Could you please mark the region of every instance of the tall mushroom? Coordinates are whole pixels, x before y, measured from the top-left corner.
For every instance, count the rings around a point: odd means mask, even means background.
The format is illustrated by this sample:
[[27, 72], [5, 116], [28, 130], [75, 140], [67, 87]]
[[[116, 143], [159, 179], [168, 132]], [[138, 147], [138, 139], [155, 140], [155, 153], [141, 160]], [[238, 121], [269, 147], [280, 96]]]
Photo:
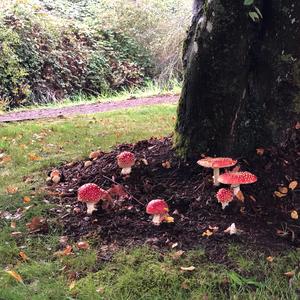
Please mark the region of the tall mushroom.
[[216, 197], [219, 203], [221, 203], [223, 211], [227, 205], [233, 200], [233, 192], [229, 189], [222, 188], [217, 192]]
[[135, 162], [135, 155], [132, 153], [128, 151], [122, 151], [117, 157], [117, 163], [120, 168], [122, 168], [121, 173], [123, 175], [127, 175], [131, 173], [131, 169]]
[[87, 183], [89, 184], [85, 184], [78, 189], [78, 201], [85, 202], [87, 206], [87, 214], [89, 214], [89, 215], [93, 213], [93, 211], [97, 210], [95, 206], [100, 200], [104, 200], [108, 199], [108, 192], [102, 189], [97, 185], [93, 183]]
[[233, 191], [234, 195], [237, 195], [240, 190], [240, 185], [243, 184], [249, 184], [253, 183], [257, 181], [257, 177], [253, 174], [249, 172], [227, 172], [229, 173], [225, 173], [219, 176], [219, 182], [225, 184], [230, 184]]
[[146, 208], [146, 212], [151, 215], [153, 215], [153, 217], [152, 221], [154, 225], [160, 225], [161, 222], [165, 221], [169, 222], [173, 222], [173, 218], [169, 216], [168, 211], [169, 213], [169, 209], [167, 203], [162, 199], [156, 199], [149, 202]]
[[207, 157], [197, 161], [197, 164], [206, 168], [212, 168], [213, 170], [213, 178], [214, 186], [218, 186], [219, 184], [218, 177], [219, 179], [220, 173], [220, 168], [224, 168], [234, 166], [237, 162], [237, 161], [227, 157], [219, 157], [215, 158]]

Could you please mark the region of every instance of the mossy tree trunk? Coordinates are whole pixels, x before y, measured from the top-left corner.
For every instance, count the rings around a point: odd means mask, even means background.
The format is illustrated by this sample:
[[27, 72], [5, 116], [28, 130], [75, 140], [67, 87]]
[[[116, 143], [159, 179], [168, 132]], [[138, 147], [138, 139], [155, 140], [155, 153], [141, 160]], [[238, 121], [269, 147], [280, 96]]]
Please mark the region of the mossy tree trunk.
[[[179, 154], [187, 158], [194, 158], [203, 153], [210, 155], [229, 155], [238, 156], [243, 155], [256, 148], [268, 146], [279, 141], [284, 129], [296, 122], [299, 116], [300, 96], [300, 0], [255, 0], [253, 5], [245, 6], [243, 0], [208, 0], [204, 3], [200, 0], [195, 0], [195, 14], [185, 42], [184, 55], [185, 79], [178, 110], [178, 119], [176, 127], [176, 144]], [[261, 13], [263, 17], [258, 20], [254, 21], [249, 17], [249, 12]]]

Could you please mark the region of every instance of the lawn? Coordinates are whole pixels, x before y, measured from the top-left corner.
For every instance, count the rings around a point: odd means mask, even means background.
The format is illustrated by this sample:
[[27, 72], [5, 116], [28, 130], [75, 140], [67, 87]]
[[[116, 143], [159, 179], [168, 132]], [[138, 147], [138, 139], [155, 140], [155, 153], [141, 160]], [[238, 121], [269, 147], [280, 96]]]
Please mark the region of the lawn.
[[[25, 122], [0, 125], [0, 211], [0, 300], [34, 299], [51, 299], [55, 300], [66, 299], [147, 299], [151, 300], [168, 299], [293, 299], [299, 298], [300, 278], [298, 270], [300, 254], [295, 250], [289, 252], [259, 251], [232, 241], [223, 264], [209, 260], [207, 253], [201, 247], [183, 253], [176, 248], [162, 252], [144, 247], [119, 250], [110, 261], [102, 261], [98, 254], [99, 244], [93, 239], [88, 240], [91, 249], [81, 250], [69, 239], [68, 244], [73, 246], [73, 253], [57, 255], [63, 230], [56, 225], [54, 216], [49, 214], [53, 206], [45, 198], [44, 186], [48, 171], [53, 167], [63, 163], [87, 158], [91, 151], [97, 149], [108, 151], [117, 144], [125, 142], [133, 142], [153, 136], [160, 137], [171, 133], [174, 127], [176, 109], [175, 105], [161, 105], [92, 115], [35, 122]], [[47, 234], [29, 234], [26, 225], [35, 216], [48, 218], [49, 230]], [[20, 217], [13, 221], [8, 213], [14, 214], [18, 210]]]

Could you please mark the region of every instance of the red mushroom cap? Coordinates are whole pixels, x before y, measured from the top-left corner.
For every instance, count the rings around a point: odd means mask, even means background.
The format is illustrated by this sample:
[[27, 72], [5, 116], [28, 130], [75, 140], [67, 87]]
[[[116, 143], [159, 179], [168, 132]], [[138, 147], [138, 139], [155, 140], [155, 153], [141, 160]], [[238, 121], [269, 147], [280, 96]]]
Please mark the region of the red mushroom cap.
[[230, 202], [233, 198], [233, 192], [231, 190], [223, 188], [221, 188], [217, 193], [216, 195], [218, 202], [222, 203], [226, 203]]
[[117, 162], [119, 167], [122, 168], [129, 168], [133, 166], [135, 162], [135, 155], [132, 153], [128, 151], [122, 151], [117, 157]]
[[162, 199], [156, 199], [149, 202], [146, 208], [146, 212], [149, 214], [166, 214], [169, 210], [167, 203]]
[[93, 183], [87, 183], [89, 184], [85, 184], [78, 189], [78, 200], [82, 202], [97, 202], [99, 201], [107, 195], [107, 192], [99, 187], [99, 186]]
[[196, 162], [200, 165], [207, 168], [222, 168], [234, 166], [237, 162], [238, 161], [231, 159], [233, 158], [225, 157], [219, 157], [215, 158], [207, 157], [206, 158], [199, 160]]
[[229, 173], [225, 173], [219, 176], [218, 181], [221, 183], [226, 184], [237, 185], [244, 184], [248, 184], [253, 183], [257, 181], [257, 177], [253, 174], [249, 172], [227, 172]]

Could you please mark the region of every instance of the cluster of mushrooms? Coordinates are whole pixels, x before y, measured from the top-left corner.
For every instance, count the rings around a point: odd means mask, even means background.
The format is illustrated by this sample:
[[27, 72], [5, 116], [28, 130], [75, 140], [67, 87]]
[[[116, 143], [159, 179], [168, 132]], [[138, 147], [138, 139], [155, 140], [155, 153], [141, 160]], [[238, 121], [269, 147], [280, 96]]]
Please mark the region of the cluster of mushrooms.
[[220, 183], [230, 185], [230, 188], [222, 188], [217, 192], [216, 197], [219, 203], [221, 203], [223, 209], [235, 198], [233, 197], [238, 195], [240, 191], [240, 184], [249, 184], [253, 183], [257, 181], [257, 177], [253, 174], [245, 171], [241, 172], [226, 172], [220, 175], [220, 168], [228, 168], [236, 165], [237, 161], [227, 157], [219, 157], [215, 158], [207, 157], [196, 161], [199, 165], [204, 167], [213, 169], [213, 180], [214, 186], [219, 186]]
[[[230, 189], [222, 188], [217, 192], [216, 197], [219, 203], [221, 203], [223, 209], [230, 203], [239, 192], [241, 184], [247, 184], [256, 182], [257, 180], [256, 176], [249, 172], [226, 172], [220, 175], [220, 168], [226, 168], [234, 166], [238, 161], [225, 157], [219, 157], [215, 158], [207, 157], [196, 162], [200, 165], [204, 167], [213, 169], [213, 177], [214, 185], [217, 186], [221, 183], [230, 185]], [[86, 183], [78, 189], [78, 200], [87, 204], [87, 214], [91, 214], [97, 209], [95, 205], [102, 200], [102, 207], [104, 208], [108, 207], [112, 199], [109, 193], [94, 183]], [[153, 215], [152, 222], [155, 225], [159, 225], [163, 222], [171, 223], [175, 220], [169, 215], [169, 207], [165, 200], [161, 199], [154, 199], [147, 204], [146, 211], [148, 214]], [[135, 162], [135, 155], [128, 151], [122, 151], [117, 157], [117, 163], [121, 170], [121, 174], [125, 176], [129, 175]]]

